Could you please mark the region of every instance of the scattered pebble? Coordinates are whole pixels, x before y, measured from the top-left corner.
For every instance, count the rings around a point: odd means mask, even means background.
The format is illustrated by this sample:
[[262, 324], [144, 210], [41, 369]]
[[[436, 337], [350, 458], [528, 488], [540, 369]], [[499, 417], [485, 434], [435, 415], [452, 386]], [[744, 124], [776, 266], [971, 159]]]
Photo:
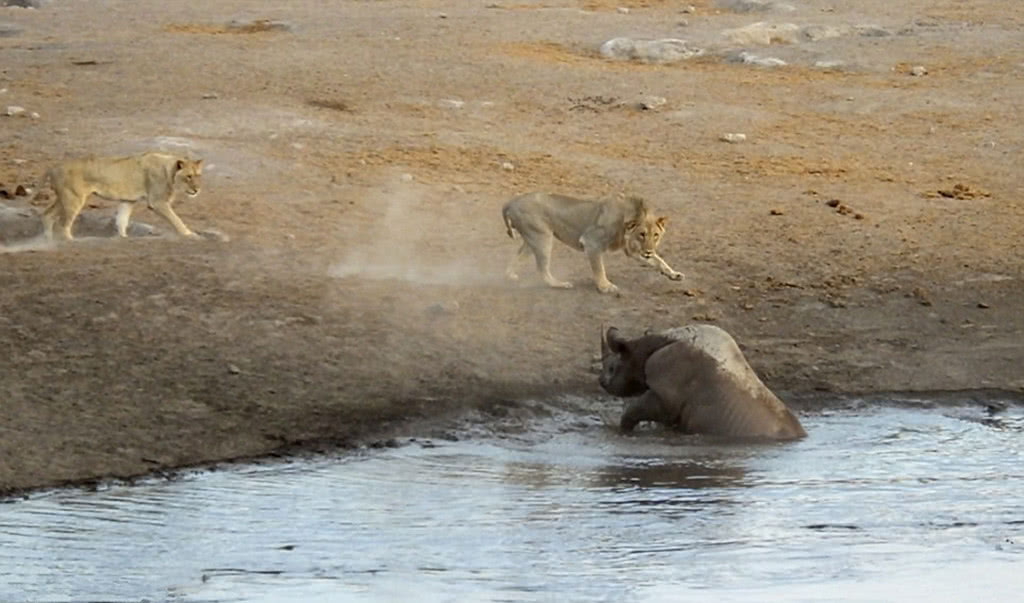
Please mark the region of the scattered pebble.
[[230, 362], [227, 366], [227, 370], [230, 374], [234, 374], [236, 375], [241, 373], [241, 369], [236, 365]]
[[652, 96], [644, 96], [638, 101], [637, 106], [640, 110], [653, 110], [666, 104], [667, 103], [667, 99], [663, 97], [650, 95]]
[[742, 142], [748, 139], [744, 133], [725, 133], [720, 136], [718, 140], [734, 144]]
[[981, 309], [989, 309], [990, 305], [984, 302], [977, 302], [977, 307]]
[[403, 182], [411, 182], [414, 180], [414, 176], [412, 174], [408, 173], [404, 173], [400, 175], [400, 180]]
[[909, 73], [912, 76], [918, 77], [926, 75], [928, 72], [924, 66], [918, 65], [911, 68]]
[[696, 10], [695, 6], [691, 5], [686, 5], [688, 6], [683, 7], [680, 12], [686, 14], [692, 14], [696, 12]]
[[510, 162], [506, 161], [501, 163], [501, 168], [506, 171], [514, 171], [515, 169], [515, 165]]
[[630, 10], [629, 8], [625, 7], [617, 7], [617, 12], [621, 14], [629, 14]]
[[23, 114], [27, 111], [24, 107], [14, 105], [6, 106], [5, 115], [8, 116], [15, 116]]
[[209, 92], [201, 95], [201, 99], [206, 100], [216, 99], [220, 97], [217, 93]]
[[784, 211], [780, 209], [771, 209], [769, 213], [774, 216], [779, 216], [784, 215]]
[[465, 105], [464, 101], [457, 99], [443, 99], [438, 103], [443, 107], [457, 109], [461, 108]]

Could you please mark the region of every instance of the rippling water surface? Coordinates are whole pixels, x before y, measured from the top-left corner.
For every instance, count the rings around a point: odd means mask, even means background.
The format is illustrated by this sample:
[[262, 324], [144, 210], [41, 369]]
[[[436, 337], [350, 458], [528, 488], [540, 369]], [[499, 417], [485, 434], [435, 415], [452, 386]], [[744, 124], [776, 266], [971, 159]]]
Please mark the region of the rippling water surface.
[[338, 458], [243, 467], [139, 486], [115, 486], [99, 492], [62, 491], [0, 506], [0, 600], [357, 601], [762, 601], [766, 600], [861, 601], [1019, 600], [1024, 584], [1024, 409], [1012, 406], [996, 413], [975, 407], [856, 406], [800, 416], [810, 437], [794, 444], [731, 445], [652, 432], [624, 438], [595, 421], [539, 419], [522, 433], [452, 442], [416, 440], [409, 445]]

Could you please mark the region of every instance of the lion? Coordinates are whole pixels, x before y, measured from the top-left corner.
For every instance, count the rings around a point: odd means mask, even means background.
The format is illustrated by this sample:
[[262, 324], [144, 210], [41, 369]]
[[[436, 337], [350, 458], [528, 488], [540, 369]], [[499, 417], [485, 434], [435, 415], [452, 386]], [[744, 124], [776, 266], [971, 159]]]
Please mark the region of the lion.
[[524, 242], [507, 266], [506, 275], [510, 280], [518, 280], [515, 265], [531, 251], [535, 256], [537, 268], [546, 284], [556, 288], [572, 288], [572, 283], [557, 280], [550, 272], [550, 256], [554, 239], [586, 254], [590, 264], [597, 289], [603, 293], [615, 293], [619, 290], [606, 276], [603, 260], [604, 252], [623, 249], [627, 256], [659, 269], [660, 273], [672, 280], [681, 280], [684, 275], [671, 268], [657, 253], [657, 248], [665, 233], [666, 216], [656, 217], [650, 211], [643, 200], [637, 197], [599, 201], [580, 199], [562, 195], [542, 192], [532, 192], [511, 199], [504, 206], [502, 212], [508, 236], [514, 240], [518, 232]]
[[47, 177], [56, 197], [41, 215], [46, 238], [52, 240], [54, 223], [60, 218], [63, 239], [72, 240], [72, 226], [90, 195], [94, 194], [109, 200], [121, 201], [115, 222], [119, 237], [126, 237], [131, 215], [138, 201], [145, 199], [148, 207], [164, 218], [180, 236], [195, 238], [199, 236], [187, 227], [173, 210], [172, 204], [183, 190], [191, 198], [199, 194], [201, 185], [202, 159], [194, 160], [161, 152], [148, 152], [137, 156], [117, 157], [93, 157], [74, 159], [62, 163], [47, 171]]

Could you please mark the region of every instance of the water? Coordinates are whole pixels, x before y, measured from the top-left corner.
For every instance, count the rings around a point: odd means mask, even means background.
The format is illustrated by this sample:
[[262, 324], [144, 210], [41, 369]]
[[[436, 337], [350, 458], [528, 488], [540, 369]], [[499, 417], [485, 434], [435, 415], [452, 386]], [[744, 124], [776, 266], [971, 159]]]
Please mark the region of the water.
[[99, 492], [62, 491], [0, 506], [0, 600], [345, 601], [908, 601], [1019, 600], [1024, 578], [1024, 408], [1015, 405], [993, 414], [978, 406], [850, 406], [800, 415], [810, 437], [794, 444], [732, 445], [653, 432], [623, 438], [594, 420], [540, 415], [524, 430], [454, 442], [418, 440], [401, 447], [336, 458], [248, 466], [137, 486], [114, 486]]

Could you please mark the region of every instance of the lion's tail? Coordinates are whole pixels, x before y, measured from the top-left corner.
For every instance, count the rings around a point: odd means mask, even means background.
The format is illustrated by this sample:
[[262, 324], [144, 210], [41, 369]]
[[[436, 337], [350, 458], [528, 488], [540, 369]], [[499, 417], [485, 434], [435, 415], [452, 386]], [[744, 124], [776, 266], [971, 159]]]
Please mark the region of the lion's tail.
[[502, 213], [504, 222], [505, 223], [507, 235], [513, 240], [517, 239], [517, 231], [513, 225], [511, 220], [510, 213], [510, 208], [507, 204], [503, 209]]

